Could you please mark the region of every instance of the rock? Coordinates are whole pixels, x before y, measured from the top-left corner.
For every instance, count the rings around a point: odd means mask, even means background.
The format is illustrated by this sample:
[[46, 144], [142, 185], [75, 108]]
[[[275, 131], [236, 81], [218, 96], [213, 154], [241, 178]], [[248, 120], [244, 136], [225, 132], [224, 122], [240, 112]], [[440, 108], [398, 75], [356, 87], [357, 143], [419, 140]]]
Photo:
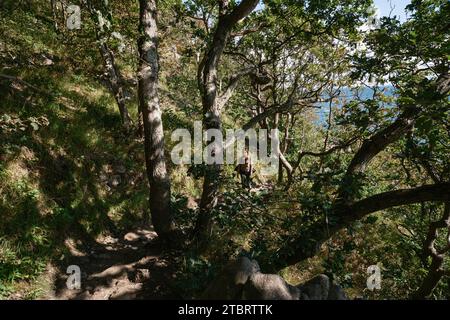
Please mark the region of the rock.
[[342, 288], [336, 284], [332, 284], [328, 297], [328, 300], [348, 300], [348, 298]]
[[223, 270], [209, 286], [202, 295], [201, 298], [206, 299], [218, 300], [233, 299], [241, 299], [242, 295], [242, 290], [249, 277], [260, 270], [258, 263], [254, 260], [251, 260], [246, 257], [240, 257], [240, 258], [227, 264], [227, 265]]
[[323, 274], [321, 274], [308, 281], [296, 287], [301, 291], [301, 299], [310, 300], [348, 300], [343, 290], [336, 284], [330, 281], [329, 277]]
[[297, 286], [293, 286], [287, 283], [281, 276], [274, 274], [265, 274], [261, 273], [258, 263], [245, 257], [242, 257], [237, 260], [230, 262], [208, 287], [200, 298], [203, 299], [223, 300], [232, 299], [236, 300], [240, 299], [251, 300], [346, 300], [348, 299], [341, 287], [331, 281], [328, 276], [321, 274], [302, 284]]
[[310, 300], [326, 300], [328, 297], [330, 286], [330, 281], [328, 276], [321, 274], [308, 281], [296, 287], [300, 289], [303, 299]]
[[288, 284], [281, 276], [274, 274], [264, 274], [259, 272], [251, 275], [248, 280], [244, 287], [243, 292], [242, 298], [250, 300], [298, 300], [300, 297], [300, 290], [294, 286]]

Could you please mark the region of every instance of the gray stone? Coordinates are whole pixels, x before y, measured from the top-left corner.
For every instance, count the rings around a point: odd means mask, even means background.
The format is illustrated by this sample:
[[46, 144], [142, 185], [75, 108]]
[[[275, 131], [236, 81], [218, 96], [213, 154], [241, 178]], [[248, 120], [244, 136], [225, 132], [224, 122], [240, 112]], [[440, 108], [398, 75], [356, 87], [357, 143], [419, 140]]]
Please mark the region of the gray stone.
[[329, 293], [328, 300], [348, 300], [348, 298], [344, 291], [341, 287], [336, 284], [332, 284], [331, 288]]
[[273, 274], [253, 273], [249, 278], [247, 282], [244, 287], [243, 292], [242, 298], [250, 300], [298, 300], [300, 297], [300, 290], [294, 286], [288, 284], [280, 275]]
[[301, 292], [301, 299], [310, 300], [348, 300], [342, 288], [336, 284], [330, 281], [329, 277], [323, 274], [321, 274], [298, 286]]
[[300, 289], [303, 299], [314, 300], [326, 300], [328, 297], [330, 286], [330, 281], [328, 276], [321, 274], [308, 281], [296, 287]]
[[258, 263], [254, 260], [251, 260], [245, 257], [240, 257], [240, 258], [227, 264], [227, 265], [211, 284], [210, 284], [200, 298], [205, 299], [218, 300], [223, 299], [241, 299], [242, 295], [242, 290], [249, 277], [260, 270]]
[[229, 263], [208, 287], [200, 298], [203, 299], [221, 299], [225, 300], [229, 299], [264, 300], [347, 300], [345, 293], [339, 286], [331, 281], [328, 276], [321, 274], [302, 284], [297, 286], [293, 286], [287, 283], [281, 276], [274, 274], [265, 274], [261, 273], [258, 263], [245, 257], [242, 257]]

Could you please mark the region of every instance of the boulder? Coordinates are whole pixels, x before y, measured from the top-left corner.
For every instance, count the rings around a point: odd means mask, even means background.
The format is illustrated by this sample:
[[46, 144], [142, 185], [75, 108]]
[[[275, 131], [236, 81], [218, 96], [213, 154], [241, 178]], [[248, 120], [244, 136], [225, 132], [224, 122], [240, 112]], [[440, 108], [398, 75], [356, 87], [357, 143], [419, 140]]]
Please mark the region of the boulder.
[[203, 299], [222, 300], [231, 299], [241, 299], [243, 286], [247, 281], [250, 276], [260, 270], [258, 263], [255, 260], [251, 260], [246, 257], [240, 257], [240, 258], [227, 264], [227, 265], [211, 284], [210, 284], [201, 297]]
[[229, 263], [225, 267], [208, 287], [200, 298], [202, 299], [225, 300], [238, 300], [242, 299], [247, 300], [347, 300], [345, 293], [339, 286], [331, 281], [328, 276], [321, 274], [304, 283], [297, 286], [293, 286], [286, 282], [281, 276], [274, 274], [265, 274], [261, 273], [258, 263], [245, 257], [242, 257]]
[[302, 284], [296, 287], [301, 291], [301, 299], [308, 300], [346, 300], [347, 298], [345, 294], [341, 288], [330, 280], [329, 277], [323, 274], [321, 274]]
[[343, 289], [338, 285], [333, 283], [330, 289], [329, 295], [328, 296], [328, 300], [348, 300], [348, 298]]
[[264, 274], [259, 272], [251, 275], [245, 285], [243, 290], [242, 299], [251, 300], [299, 300], [300, 296], [300, 290], [294, 286], [287, 283], [281, 276], [274, 274]]
[[310, 300], [326, 300], [328, 297], [330, 285], [330, 281], [328, 276], [321, 274], [308, 281], [296, 287], [301, 291], [303, 299]]

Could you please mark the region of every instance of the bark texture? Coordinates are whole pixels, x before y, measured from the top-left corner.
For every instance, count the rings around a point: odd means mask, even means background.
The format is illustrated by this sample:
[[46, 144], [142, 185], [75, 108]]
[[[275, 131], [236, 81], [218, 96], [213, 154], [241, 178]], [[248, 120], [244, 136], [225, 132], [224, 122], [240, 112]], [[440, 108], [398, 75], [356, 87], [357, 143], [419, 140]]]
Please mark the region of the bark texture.
[[[239, 5], [232, 10], [228, 8], [228, 1], [219, 1], [219, 17], [212, 41], [199, 65], [197, 77], [198, 84], [202, 99], [203, 117], [203, 130], [214, 129], [221, 130], [222, 126], [221, 119], [221, 113], [222, 109], [230, 98], [239, 78], [244, 75], [249, 73], [249, 70], [239, 74], [232, 78], [228, 87], [223, 93], [219, 92], [218, 87], [218, 69], [221, 57], [233, 28], [239, 21], [251, 13], [258, 3], [258, 0], [242, 0]], [[203, 188], [200, 204], [200, 212], [196, 224], [195, 231], [195, 235], [200, 242], [205, 242], [211, 234], [212, 222], [211, 213], [217, 203], [217, 195], [220, 184], [220, 176], [222, 168], [220, 164], [212, 164], [208, 165], [204, 179]], [[221, 151], [215, 148], [212, 153]]]
[[140, 0], [140, 36], [138, 45], [140, 54], [138, 91], [139, 93], [139, 103], [143, 116], [145, 147], [145, 158], [148, 178], [150, 185], [150, 208], [153, 226], [160, 237], [167, 237], [174, 229], [171, 212], [171, 192], [170, 179], [166, 169], [164, 149], [164, 136], [160, 105], [158, 95], [158, 82], [159, 64], [158, 59], [157, 36], [158, 32], [157, 25], [157, 11], [156, 0]]

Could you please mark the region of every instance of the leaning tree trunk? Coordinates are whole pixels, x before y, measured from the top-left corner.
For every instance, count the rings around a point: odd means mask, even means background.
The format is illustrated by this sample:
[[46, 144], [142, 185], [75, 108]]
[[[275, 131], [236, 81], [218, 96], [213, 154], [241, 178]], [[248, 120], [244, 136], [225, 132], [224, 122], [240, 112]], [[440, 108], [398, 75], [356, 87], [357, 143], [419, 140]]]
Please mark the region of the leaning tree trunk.
[[160, 237], [166, 238], [174, 229], [172, 219], [170, 202], [171, 194], [170, 179], [166, 169], [164, 150], [164, 136], [158, 94], [158, 73], [159, 69], [157, 45], [157, 23], [156, 25], [157, 11], [156, 0], [139, 0], [140, 10], [140, 23], [139, 27], [140, 35], [138, 45], [140, 58], [139, 63], [139, 71], [138, 75], [139, 79], [138, 87], [140, 108], [143, 116], [145, 147], [145, 156], [148, 178], [150, 185], [150, 208], [152, 220], [155, 230]]
[[[221, 94], [217, 88], [219, 63], [228, 39], [233, 28], [239, 21], [251, 13], [260, 0], [242, 0], [239, 5], [232, 10], [228, 9], [228, 1], [219, 1], [219, 19], [213, 37], [212, 41], [199, 65], [197, 77], [199, 89], [202, 98], [203, 116], [203, 130], [214, 129], [221, 130], [221, 113], [222, 109], [230, 97], [236, 82], [228, 87], [231, 89]], [[194, 233], [199, 242], [205, 243], [211, 234], [212, 224], [212, 211], [216, 205], [222, 167], [220, 164], [209, 164], [204, 179], [202, 195], [200, 203], [200, 212], [196, 224]], [[212, 153], [222, 151], [213, 149]], [[234, 80], [237, 81], [238, 77]]]
[[104, 63], [105, 69], [108, 75], [108, 81], [119, 109], [120, 114], [123, 125], [128, 129], [131, 124], [131, 119], [128, 110], [126, 106], [125, 97], [123, 87], [120, 82], [120, 79], [117, 67], [115, 63], [114, 55], [104, 40], [100, 40], [100, 50]]
[[417, 291], [412, 295], [412, 299], [416, 300], [420, 300], [425, 299], [430, 296], [435, 288], [438, 284], [441, 279], [445, 274], [443, 270], [442, 271], [441, 266], [443, 262], [438, 262], [439, 266], [438, 268], [429, 271], [425, 278], [423, 280], [421, 285]]
[[[204, 67], [201, 71], [202, 63], [199, 67], [200, 75], [199, 86], [202, 97], [203, 115], [204, 113], [203, 124], [203, 130], [216, 129], [221, 130], [221, 111], [218, 107], [216, 95], [217, 95], [217, 66], [228, 36], [229, 31], [222, 29], [219, 23], [212, 47], [205, 57]], [[211, 214], [217, 202], [217, 195], [219, 187], [219, 181], [222, 168], [220, 164], [207, 165], [203, 186], [203, 190], [200, 203], [200, 209], [199, 216], [196, 223], [195, 232], [197, 239], [201, 242], [205, 242], [211, 234], [212, 224]], [[216, 149], [211, 152], [216, 152]]]
[[122, 122], [125, 128], [128, 130], [132, 122], [126, 105], [126, 101], [123, 86], [121, 82], [120, 72], [116, 65], [114, 55], [107, 43], [110, 31], [109, 32], [110, 25], [104, 21], [111, 21], [111, 13], [109, 9], [107, 1], [101, 0], [100, 3], [90, 0], [88, 3], [90, 13], [95, 24], [95, 30], [97, 39], [99, 46], [100, 55], [101, 54], [109, 85], [118, 106]]

